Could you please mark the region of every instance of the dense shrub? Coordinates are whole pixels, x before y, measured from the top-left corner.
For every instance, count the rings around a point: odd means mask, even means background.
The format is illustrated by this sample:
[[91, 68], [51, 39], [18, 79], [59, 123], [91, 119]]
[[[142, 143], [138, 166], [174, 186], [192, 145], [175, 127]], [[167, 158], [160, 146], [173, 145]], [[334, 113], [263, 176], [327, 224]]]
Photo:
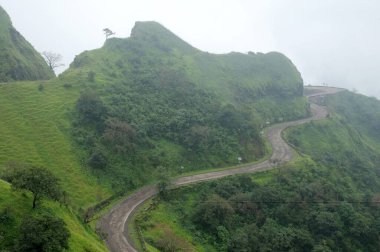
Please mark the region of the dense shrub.
[[103, 152], [99, 149], [95, 149], [91, 155], [88, 161], [88, 165], [92, 167], [93, 168], [98, 169], [102, 169], [106, 168], [107, 164], [107, 158]]
[[92, 123], [97, 125], [101, 125], [103, 122], [106, 115], [106, 108], [103, 103], [102, 101], [96, 92], [92, 90], [86, 90], [86, 91], [82, 93], [76, 104], [76, 108], [79, 113], [80, 118], [83, 122], [88, 123]]
[[88, 71], [87, 80], [90, 82], [95, 82], [95, 78], [96, 74], [94, 71], [90, 71], [89, 73]]
[[62, 251], [69, 248], [68, 241], [70, 234], [64, 222], [60, 219], [47, 214], [43, 214], [35, 216], [28, 216], [24, 218], [20, 226], [20, 236], [17, 242], [17, 251], [24, 252], [22, 251], [29, 252], [33, 251], [46, 252], [57, 252]]

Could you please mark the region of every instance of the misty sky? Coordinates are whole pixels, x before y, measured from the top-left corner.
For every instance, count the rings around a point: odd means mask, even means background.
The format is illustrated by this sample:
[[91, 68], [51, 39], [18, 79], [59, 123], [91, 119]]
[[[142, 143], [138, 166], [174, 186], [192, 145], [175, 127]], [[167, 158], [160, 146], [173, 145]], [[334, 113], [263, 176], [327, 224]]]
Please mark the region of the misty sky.
[[105, 39], [102, 29], [107, 27], [116, 32], [118, 37], [128, 37], [135, 21], [155, 20], [159, 22], [189, 43], [202, 50], [214, 53], [227, 53], [231, 51], [246, 52], [250, 51], [259, 52], [279, 51], [287, 55], [295, 64], [303, 76], [305, 84], [328, 84], [357, 90], [368, 95], [380, 97], [380, 0], [198, 0], [187, 1], [161, 0], [46, 0], [0, 0], [0, 4], [10, 15], [14, 25], [34, 46], [39, 51], [52, 51], [62, 54], [67, 68], [76, 55], [83, 51], [101, 47]]

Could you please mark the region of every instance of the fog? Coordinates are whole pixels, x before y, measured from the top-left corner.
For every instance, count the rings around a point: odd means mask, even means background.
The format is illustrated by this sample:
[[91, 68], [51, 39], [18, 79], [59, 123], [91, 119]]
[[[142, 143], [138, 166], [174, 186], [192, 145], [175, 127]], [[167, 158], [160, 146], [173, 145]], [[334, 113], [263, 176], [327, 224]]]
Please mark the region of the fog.
[[380, 1], [376, 0], [252, 0], [231, 0], [185, 1], [163, 0], [159, 1], [149, 0], [130, 1], [122, 0], [77, 0], [0, 0], [0, 4], [10, 15], [14, 25], [34, 46], [39, 51], [53, 51], [63, 55], [66, 66], [58, 71], [64, 71], [76, 55], [83, 51], [101, 47], [105, 39], [102, 29], [107, 27], [116, 32], [116, 37], [128, 37], [135, 21], [156, 20], [198, 49], [214, 53], [227, 53], [231, 51], [246, 52], [250, 51], [259, 52], [279, 51], [287, 55], [295, 64], [303, 76], [305, 84], [338, 86], [356, 90], [367, 95], [380, 97], [380, 72], [378, 68], [380, 64]]

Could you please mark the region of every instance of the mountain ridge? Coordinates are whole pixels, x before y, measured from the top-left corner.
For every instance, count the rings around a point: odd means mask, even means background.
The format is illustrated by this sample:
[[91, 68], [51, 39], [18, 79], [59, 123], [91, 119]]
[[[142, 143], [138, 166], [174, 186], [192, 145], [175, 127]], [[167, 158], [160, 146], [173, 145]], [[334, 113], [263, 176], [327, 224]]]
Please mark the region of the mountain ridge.
[[76, 69], [83, 69], [101, 74], [103, 78], [115, 79], [120, 78], [132, 78], [134, 69], [140, 69], [145, 65], [150, 67], [150, 72], [159, 71], [163, 68], [182, 73], [191, 82], [198, 86], [214, 93], [227, 103], [244, 103], [250, 100], [273, 94], [290, 97], [302, 96], [303, 88], [303, 81], [299, 72], [290, 59], [278, 52], [260, 53], [241, 53], [233, 52], [225, 54], [212, 54], [195, 48], [157, 22], [150, 21], [146, 22], [136, 22], [129, 38], [109, 38], [101, 48], [90, 51], [86, 51], [76, 56], [70, 67], [63, 75], [68, 75]]

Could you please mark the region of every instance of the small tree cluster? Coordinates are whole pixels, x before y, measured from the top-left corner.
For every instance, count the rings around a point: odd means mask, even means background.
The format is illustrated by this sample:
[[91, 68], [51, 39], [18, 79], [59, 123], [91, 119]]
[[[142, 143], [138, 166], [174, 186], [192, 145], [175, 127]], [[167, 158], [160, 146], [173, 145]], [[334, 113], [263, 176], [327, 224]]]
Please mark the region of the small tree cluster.
[[24, 218], [21, 224], [20, 229], [20, 236], [17, 242], [16, 247], [17, 251], [24, 252], [36, 251], [43, 252], [57, 252], [62, 251], [69, 248], [68, 239], [71, 236], [63, 220], [53, 216], [46, 214], [42, 214], [35, 216], [28, 216]]
[[107, 158], [103, 152], [103, 151], [99, 149], [95, 149], [92, 153], [89, 159], [88, 160], [88, 165], [92, 167], [93, 168], [98, 169], [102, 169], [106, 168], [107, 164]]
[[106, 108], [103, 103], [102, 101], [96, 92], [91, 90], [86, 90], [88, 91], [83, 92], [77, 102], [76, 106], [81, 118], [84, 122], [98, 124], [103, 122], [106, 114]]
[[158, 177], [157, 190], [158, 188], [159, 195], [162, 199], [167, 200], [169, 197], [169, 191], [171, 183], [169, 174], [167, 168], [162, 166], [158, 166], [160, 167], [157, 167]]
[[112, 118], [106, 121], [106, 127], [105, 131], [103, 135], [103, 140], [108, 144], [114, 147], [118, 153], [122, 154], [126, 154], [134, 149], [136, 140], [137, 134], [134, 128], [126, 122], [121, 121], [115, 118]]
[[58, 201], [62, 193], [59, 183], [59, 180], [49, 171], [44, 168], [31, 166], [27, 165], [11, 165], [8, 169], [4, 177], [4, 179], [11, 183], [13, 189], [21, 191], [25, 190], [31, 192], [33, 196], [33, 210], [41, 200], [45, 198]]

